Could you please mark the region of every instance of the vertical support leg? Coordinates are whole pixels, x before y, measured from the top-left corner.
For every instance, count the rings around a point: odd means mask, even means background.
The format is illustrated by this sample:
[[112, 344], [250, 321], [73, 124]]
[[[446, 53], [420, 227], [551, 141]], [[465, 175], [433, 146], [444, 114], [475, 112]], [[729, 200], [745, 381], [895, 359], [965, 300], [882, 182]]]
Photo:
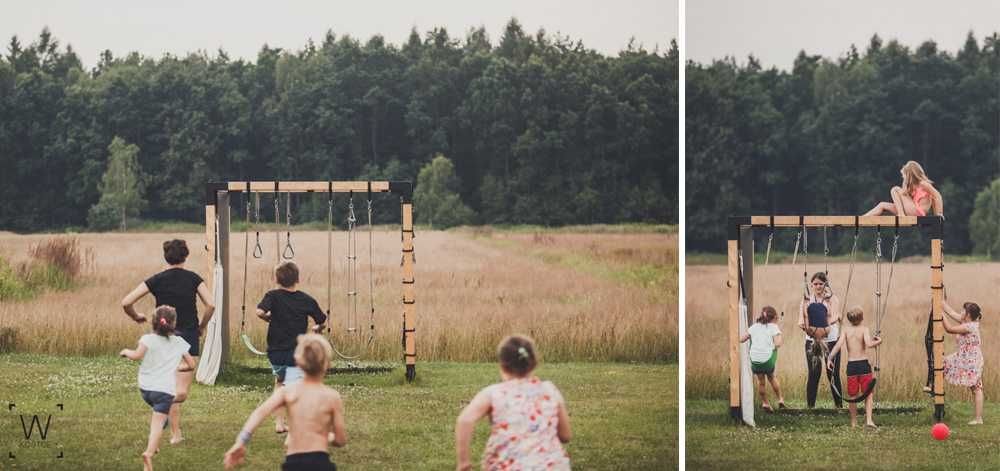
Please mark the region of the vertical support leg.
[[230, 351], [230, 332], [229, 327], [231, 299], [230, 280], [231, 279], [229, 249], [230, 241], [230, 194], [226, 192], [220, 192], [217, 198], [216, 212], [219, 220], [219, 256], [223, 266], [223, 279], [218, 281], [222, 283], [224, 295], [222, 305], [216, 307], [216, 315], [221, 315], [220, 322], [222, 342], [220, 366], [228, 363]]
[[740, 404], [741, 393], [740, 388], [739, 341], [739, 288], [738, 265], [738, 241], [731, 238], [728, 242], [728, 280], [727, 284], [728, 290], [729, 348], [730, 372], [730, 414], [735, 420], [739, 421], [741, 417]]
[[934, 417], [936, 422], [942, 422], [944, 414], [945, 400], [943, 370], [944, 331], [943, 326], [943, 309], [942, 305], [943, 299], [943, 256], [942, 239], [936, 238], [931, 240], [931, 252], [932, 268], [931, 277], [932, 299], [932, 322], [934, 374], [933, 392], [934, 398]]
[[412, 381], [415, 377], [416, 350], [415, 345], [415, 332], [416, 318], [414, 266], [415, 262], [412, 201], [404, 198], [402, 202], [402, 273], [403, 295], [402, 299], [403, 307], [403, 335], [402, 339], [406, 369], [406, 381]]

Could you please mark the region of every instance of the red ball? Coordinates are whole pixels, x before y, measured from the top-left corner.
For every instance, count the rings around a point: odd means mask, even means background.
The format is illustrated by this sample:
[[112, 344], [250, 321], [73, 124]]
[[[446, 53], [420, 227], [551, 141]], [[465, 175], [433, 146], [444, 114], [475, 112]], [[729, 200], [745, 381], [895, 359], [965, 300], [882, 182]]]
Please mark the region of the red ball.
[[933, 438], [940, 441], [947, 439], [950, 435], [950, 429], [946, 424], [942, 423], [938, 423], [933, 426], [932, 430], [932, 434]]

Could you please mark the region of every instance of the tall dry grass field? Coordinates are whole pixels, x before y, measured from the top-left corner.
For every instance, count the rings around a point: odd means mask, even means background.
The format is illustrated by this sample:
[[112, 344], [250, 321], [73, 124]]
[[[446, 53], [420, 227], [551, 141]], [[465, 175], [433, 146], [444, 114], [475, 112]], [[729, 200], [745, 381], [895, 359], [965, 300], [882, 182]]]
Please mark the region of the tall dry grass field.
[[[417, 352], [420, 360], [480, 361], [493, 359], [496, 342], [507, 333], [524, 332], [534, 336], [547, 360], [588, 360], [657, 361], [676, 358], [677, 333], [676, 302], [676, 237], [662, 234], [551, 234], [543, 237], [427, 231], [416, 233]], [[80, 234], [81, 250], [93, 252], [93, 262], [78, 287], [70, 291], [45, 293], [29, 301], [0, 304], [0, 327], [17, 329], [17, 351], [89, 355], [110, 354], [134, 343], [149, 327], [134, 324], [120, 311], [120, 298], [146, 278], [164, 268], [161, 245], [166, 238], [185, 238], [193, 251], [186, 266], [208, 279], [209, 267], [202, 234], [107, 234]], [[401, 356], [401, 283], [399, 231], [378, 231], [374, 235], [375, 321], [378, 341], [366, 358], [398, 361]], [[335, 331], [342, 328], [347, 307], [345, 274], [346, 237], [343, 231], [334, 235], [334, 269], [332, 301], [327, 303], [327, 235], [323, 232], [292, 232], [292, 237], [302, 274], [300, 288], [313, 295], [324, 309], [330, 304]], [[271, 272], [276, 261], [274, 232], [263, 234], [264, 259], [249, 259], [246, 293], [248, 331], [259, 349], [264, 347], [266, 324], [252, 315], [254, 306], [273, 285]], [[234, 356], [249, 356], [238, 340], [243, 284], [243, 233], [231, 237], [231, 306], [229, 311]], [[361, 326], [368, 327], [368, 237], [363, 227], [358, 239], [358, 308]], [[29, 246], [52, 236], [42, 235], [23, 236], [0, 233], [0, 255], [14, 263], [28, 258]], [[150, 313], [154, 304], [150, 295], [137, 305], [139, 312]], [[673, 292], [661, 278], [660, 272], [669, 274]]]
[[[930, 305], [930, 265], [923, 260], [916, 263], [900, 263], [896, 265], [886, 314], [882, 321], [881, 374], [878, 384], [878, 400], [930, 400], [920, 391], [926, 380], [926, 354], [924, 338]], [[728, 337], [726, 275], [726, 266], [688, 266], [686, 273], [686, 363], [687, 395], [693, 398], [728, 398]], [[754, 276], [754, 310], [769, 304], [786, 314], [779, 322], [785, 345], [779, 351], [777, 372], [786, 397], [805, 401], [806, 368], [804, 350], [805, 335], [796, 325], [795, 313], [803, 292], [802, 267], [785, 264], [756, 268]], [[1000, 349], [996, 344], [1000, 329], [997, 325], [999, 305], [995, 298], [1000, 282], [1000, 264], [951, 264], [945, 268], [945, 282], [950, 303], [958, 309], [963, 301], [979, 302], [984, 314], [982, 324], [985, 365], [984, 382], [988, 399], [1000, 391]], [[865, 313], [865, 324], [874, 330], [875, 320], [874, 312], [875, 270], [870, 262], [856, 264], [847, 306], [861, 306]], [[843, 298], [849, 265], [833, 263], [830, 267], [831, 282], [836, 294]], [[949, 401], [970, 399], [966, 389], [948, 386], [946, 392]], [[946, 333], [945, 354], [955, 351], [955, 337]], [[821, 380], [819, 399], [830, 398], [826, 377]], [[842, 357], [841, 374], [844, 382], [847, 357]], [[887, 282], [888, 264], [883, 266], [883, 283]]]

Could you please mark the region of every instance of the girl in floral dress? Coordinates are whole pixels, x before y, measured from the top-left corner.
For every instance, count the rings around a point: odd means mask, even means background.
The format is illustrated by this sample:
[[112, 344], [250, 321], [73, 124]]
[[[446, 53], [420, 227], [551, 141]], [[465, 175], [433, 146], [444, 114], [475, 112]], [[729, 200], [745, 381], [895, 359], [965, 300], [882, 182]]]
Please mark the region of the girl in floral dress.
[[973, 425], [979, 425], [983, 423], [983, 407], [984, 399], [982, 377], [984, 360], [981, 349], [980, 325], [981, 311], [977, 304], [969, 302], [963, 304], [963, 312], [959, 313], [944, 301], [943, 305], [946, 316], [944, 316], [944, 327], [947, 332], [957, 335], [957, 352], [944, 357], [944, 377], [951, 384], [969, 387], [974, 394], [975, 418], [968, 424]]
[[570, 470], [569, 458], [562, 445], [570, 440], [571, 430], [565, 401], [557, 388], [550, 381], [541, 381], [531, 373], [538, 364], [533, 343], [528, 337], [516, 335], [505, 338], [499, 345], [498, 353], [501, 375], [504, 381], [484, 388], [460, 414], [456, 426], [457, 470], [462, 471], [472, 469], [469, 446], [476, 422], [489, 414], [491, 421], [491, 433], [486, 445], [482, 460], [482, 470]]

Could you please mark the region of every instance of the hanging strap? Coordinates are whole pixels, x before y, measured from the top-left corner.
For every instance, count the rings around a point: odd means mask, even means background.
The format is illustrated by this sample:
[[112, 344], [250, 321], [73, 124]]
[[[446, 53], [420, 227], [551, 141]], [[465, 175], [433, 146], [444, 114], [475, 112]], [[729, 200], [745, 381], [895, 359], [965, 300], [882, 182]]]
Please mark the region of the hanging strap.
[[[255, 240], [255, 245], [252, 256], [257, 259], [263, 258], [263, 250], [260, 241], [260, 233], [259, 229], [260, 221], [260, 197], [259, 193], [253, 193], [255, 203], [254, 207], [256, 235]], [[250, 181], [246, 181], [247, 205], [247, 225], [249, 231], [250, 220], [249, 215], [251, 186]]]
[[770, 228], [768, 236], [764, 264], [766, 267], [769, 263], [769, 256], [771, 252], [774, 234], [774, 217], [773, 214], [770, 218]]
[[375, 341], [375, 311], [374, 282], [374, 272], [373, 253], [374, 249], [373, 228], [373, 206], [371, 185], [371, 181], [368, 181], [367, 190], [367, 213], [369, 233], [369, 299], [370, 303], [369, 336], [368, 342], [370, 346]]
[[279, 183], [276, 179], [274, 182], [274, 203], [273, 201], [274, 208], [275, 224], [276, 228], [275, 232], [276, 240], [276, 261], [279, 265], [281, 261], [280, 227], [280, 202]]
[[333, 215], [334, 210], [333, 203], [333, 183], [332, 180], [328, 182], [328, 201], [327, 224], [327, 240], [328, 244], [327, 251], [327, 298], [326, 302], [327, 326], [327, 333], [330, 334], [332, 330], [331, 308], [332, 306], [332, 288], [333, 266], [333, 245], [332, 247]]
[[291, 242], [290, 232], [291, 224], [291, 201], [292, 193], [288, 192], [286, 196], [286, 244], [283, 252], [282, 253], [282, 258], [289, 261], [295, 257], [295, 252]]

